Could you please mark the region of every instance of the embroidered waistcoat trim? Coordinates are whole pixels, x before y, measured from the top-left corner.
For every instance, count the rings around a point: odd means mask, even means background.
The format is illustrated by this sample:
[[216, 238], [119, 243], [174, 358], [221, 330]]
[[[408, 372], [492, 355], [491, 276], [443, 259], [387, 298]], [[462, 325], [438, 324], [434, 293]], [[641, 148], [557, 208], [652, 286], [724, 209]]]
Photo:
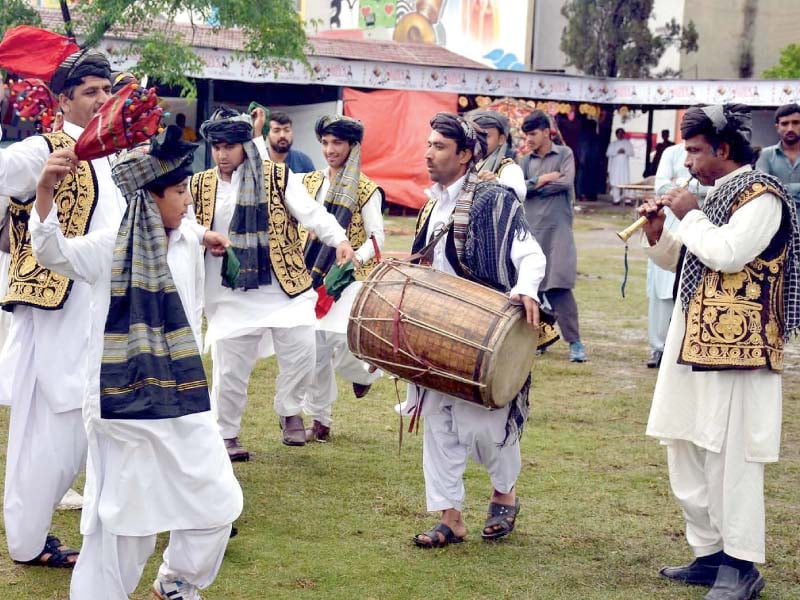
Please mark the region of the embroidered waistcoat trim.
[[[9, 205], [11, 258], [8, 292], [3, 300], [3, 309], [12, 310], [15, 305], [25, 305], [47, 310], [59, 310], [68, 299], [73, 280], [55, 273], [38, 264], [33, 256], [28, 226], [34, 200], [22, 201], [12, 198]], [[67, 175], [57, 189], [54, 200], [62, 233], [68, 238], [86, 235], [98, 198], [98, 184], [96, 175], [90, 161], [79, 161], [76, 172]], [[55, 150], [74, 147], [76, 141], [64, 132], [54, 132], [43, 135], [51, 153]]]

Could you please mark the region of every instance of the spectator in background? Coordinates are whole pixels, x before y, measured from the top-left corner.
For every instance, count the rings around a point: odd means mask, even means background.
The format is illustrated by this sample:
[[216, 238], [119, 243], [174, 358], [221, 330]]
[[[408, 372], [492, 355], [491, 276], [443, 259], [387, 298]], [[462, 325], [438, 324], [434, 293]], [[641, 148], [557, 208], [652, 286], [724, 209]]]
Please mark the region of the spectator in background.
[[608, 172], [613, 204], [618, 205], [622, 199], [622, 191], [620, 186], [630, 183], [629, 160], [634, 154], [633, 147], [630, 141], [626, 137], [626, 131], [622, 128], [618, 128], [615, 133], [617, 139], [609, 144], [606, 154], [608, 158]]
[[756, 164], [756, 168], [778, 178], [786, 187], [794, 201], [796, 207], [800, 208], [800, 105], [794, 103], [781, 106], [775, 112], [775, 126], [780, 139], [778, 144], [763, 149]]
[[508, 154], [512, 146], [511, 129], [508, 117], [496, 111], [481, 111], [473, 114], [473, 120], [486, 132], [487, 144], [487, 156], [475, 164], [481, 181], [496, 181], [513, 189], [521, 203], [524, 202], [526, 193], [525, 179], [521, 168]]
[[291, 149], [293, 142], [292, 120], [287, 113], [280, 111], [271, 111], [268, 135], [269, 146], [268, 151], [270, 160], [277, 163], [285, 163], [293, 173], [307, 173], [315, 170], [314, 164], [308, 156], [300, 151]]
[[656, 144], [654, 156], [649, 169], [644, 174], [645, 177], [656, 174], [664, 152], [668, 148], [675, 145], [669, 138], [669, 130], [664, 129], [661, 132], [662, 141]]
[[567, 146], [554, 144], [551, 138], [551, 125], [548, 116], [540, 110], [535, 110], [526, 116], [522, 124], [530, 153], [524, 156], [521, 167], [526, 180], [527, 195], [524, 203], [526, 216], [535, 238], [547, 258], [545, 278], [539, 286], [540, 295], [546, 299], [555, 314], [562, 336], [570, 348], [569, 361], [574, 362], [585, 362], [586, 356], [585, 349], [580, 339], [578, 319], [578, 308], [572, 292], [577, 277], [577, 254], [572, 229], [573, 215], [575, 167], [573, 153]]
[[193, 143], [198, 141], [197, 135], [194, 129], [186, 125], [186, 116], [182, 113], [177, 113], [175, 120], [177, 126], [181, 128], [182, 132], [182, 141]]

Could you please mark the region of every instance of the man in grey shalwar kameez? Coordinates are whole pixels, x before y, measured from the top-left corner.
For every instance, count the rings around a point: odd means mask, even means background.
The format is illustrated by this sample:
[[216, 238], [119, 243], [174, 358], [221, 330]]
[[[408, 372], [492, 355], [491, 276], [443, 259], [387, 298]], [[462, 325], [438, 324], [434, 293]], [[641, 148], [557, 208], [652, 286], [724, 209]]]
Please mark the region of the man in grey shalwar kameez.
[[554, 312], [563, 338], [570, 346], [570, 362], [584, 362], [586, 358], [585, 350], [580, 338], [577, 307], [572, 290], [575, 286], [577, 270], [577, 254], [572, 230], [575, 170], [573, 152], [566, 146], [553, 144], [550, 138], [550, 121], [543, 111], [535, 110], [525, 117], [521, 128], [525, 133], [530, 153], [523, 158], [522, 167], [526, 181], [527, 193], [524, 205], [526, 216], [534, 236], [547, 258], [547, 269], [545, 278], [540, 287], [540, 292]]

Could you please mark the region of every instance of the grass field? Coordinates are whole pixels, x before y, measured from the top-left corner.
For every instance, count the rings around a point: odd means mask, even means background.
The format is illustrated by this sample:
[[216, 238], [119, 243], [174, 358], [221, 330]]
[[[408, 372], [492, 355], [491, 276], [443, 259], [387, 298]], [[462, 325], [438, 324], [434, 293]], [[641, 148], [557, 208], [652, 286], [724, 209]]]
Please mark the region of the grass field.
[[[681, 515], [668, 489], [664, 449], [643, 435], [656, 373], [643, 367], [648, 353], [646, 332], [645, 261], [640, 251], [631, 249], [627, 299], [621, 299], [622, 247], [613, 232], [628, 224], [632, 214], [589, 204], [575, 219], [580, 271], [576, 292], [589, 362], [575, 365], [567, 362], [567, 346], [561, 341], [535, 362], [531, 418], [522, 441], [523, 470], [517, 487], [522, 506], [517, 528], [510, 537], [496, 545], [482, 542], [479, 535], [491, 488], [486, 473], [472, 463], [466, 474], [468, 542], [441, 550], [420, 550], [411, 545], [411, 535], [430, 527], [436, 519], [425, 512], [420, 436], [406, 434], [399, 448], [399, 421], [391, 409], [397, 398], [395, 382], [384, 377], [364, 400], [355, 400], [348, 384], [340, 381], [340, 396], [334, 410], [334, 441], [300, 448], [283, 447], [273, 407], [275, 360], [260, 361], [253, 377], [241, 440], [254, 453], [250, 462], [235, 465], [245, 496], [245, 507], [216, 583], [203, 593], [206, 600], [455, 598], [462, 599], [701, 599], [706, 590], [673, 584], [656, 576], [659, 567], [689, 560]], [[797, 344], [789, 347], [784, 382], [784, 427], [782, 462], [767, 467], [768, 563], [761, 569], [768, 583], [762, 598], [774, 600], [800, 599], [800, 418]], [[4, 539], [0, 541], [0, 599], [67, 599], [69, 572], [19, 567], [7, 558]], [[79, 545], [78, 512], [58, 513], [52, 530], [71, 545]], [[389, 250], [407, 250], [412, 218], [389, 218]], [[146, 599], [167, 537], [162, 535], [133, 599]], [[5, 433], [8, 415], [7, 408], [0, 415]], [[402, 398], [405, 383], [396, 386]]]

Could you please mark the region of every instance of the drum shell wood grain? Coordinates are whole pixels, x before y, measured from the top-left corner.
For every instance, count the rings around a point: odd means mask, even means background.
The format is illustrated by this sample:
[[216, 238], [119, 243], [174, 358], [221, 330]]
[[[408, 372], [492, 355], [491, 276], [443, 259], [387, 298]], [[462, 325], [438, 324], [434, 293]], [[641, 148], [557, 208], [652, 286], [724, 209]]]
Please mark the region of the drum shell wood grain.
[[526, 323], [522, 307], [510, 304], [506, 295], [483, 285], [421, 265], [389, 260], [374, 269], [354, 301], [348, 327], [348, 344], [351, 351], [361, 359], [405, 380], [489, 408], [500, 408], [512, 401], [526, 380], [535, 356], [538, 334]]

